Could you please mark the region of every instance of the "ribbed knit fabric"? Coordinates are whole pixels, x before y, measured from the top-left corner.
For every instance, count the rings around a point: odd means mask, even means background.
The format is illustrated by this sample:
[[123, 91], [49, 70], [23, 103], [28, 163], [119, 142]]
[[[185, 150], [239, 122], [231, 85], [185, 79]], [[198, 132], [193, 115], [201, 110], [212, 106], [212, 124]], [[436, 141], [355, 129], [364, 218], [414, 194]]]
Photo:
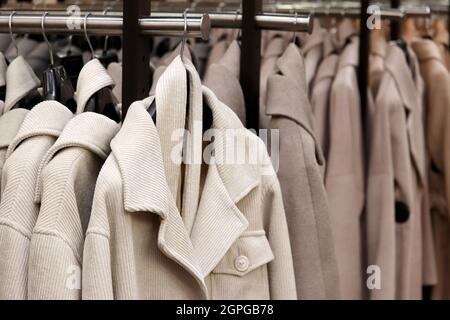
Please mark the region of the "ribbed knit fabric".
[[79, 75], [77, 82], [76, 94], [77, 106], [77, 114], [84, 112], [86, 104], [92, 96], [94, 94], [100, 90], [107, 87], [112, 87], [115, 85], [114, 81], [107, 71], [98, 59], [92, 59], [84, 65]]
[[38, 219], [31, 238], [30, 255], [28, 273], [28, 298], [49, 300], [58, 299], [81, 299], [81, 274], [84, 238], [91, 211], [93, 194], [98, 174], [110, 151], [109, 143], [119, 129], [119, 125], [103, 115], [89, 112], [78, 115], [67, 124], [59, 138], [46, 154], [39, 168], [36, 186], [35, 200], [42, 203]]
[[53, 144], [68, 121], [72, 118], [72, 114], [66, 107], [55, 101], [47, 101], [37, 105], [29, 112], [24, 120], [18, 133], [8, 148], [2, 176], [2, 196], [0, 206], [0, 299], [27, 299], [27, 282], [29, 247], [31, 235], [39, 212], [39, 206], [34, 203], [34, 197], [37, 173], [41, 161], [47, 151]]
[[[167, 180], [159, 136], [146, 109], [148, 103], [136, 102], [130, 108], [122, 128], [111, 143], [112, 153], [106, 161], [98, 177], [90, 221], [86, 236], [83, 259], [82, 299], [296, 299], [295, 280], [287, 227], [279, 184], [262, 141], [244, 128], [234, 113], [216, 98], [210, 90], [203, 88], [203, 98], [211, 109], [213, 116], [212, 128], [217, 129], [218, 137], [214, 140], [215, 160], [208, 167], [203, 189], [193, 223], [189, 230], [176, 205]], [[168, 68], [166, 72], [180, 75], [170, 80], [176, 82], [157, 87], [165, 94], [177, 92], [182, 100], [187, 92], [165, 91], [185, 79], [187, 69], [191, 85], [189, 98], [193, 109], [203, 108], [202, 99], [194, 98], [202, 90], [199, 78], [191, 64], [187, 61], [183, 69], [178, 57]], [[224, 129], [240, 129], [237, 136], [245, 142], [245, 153], [259, 152], [261, 163], [225, 164], [224, 141]], [[187, 192], [183, 192], [183, 204], [186, 200]]]
[[[6, 159], [6, 153], [8, 148], [10, 144], [13, 140], [18, 132], [22, 123], [28, 112], [27, 110], [23, 109], [16, 109], [10, 111], [6, 113], [0, 117], [0, 180], [4, 163]], [[1, 185], [0, 186], [0, 201], [2, 192]]]
[[13, 60], [10, 64], [7, 69], [6, 78], [7, 85], [5, 101], [4, 112], [11, 110], [17, 103], [29, 93], [40, 86], [40, 82], [39, 78], [35, 75], [32, 69], [21, 55]]

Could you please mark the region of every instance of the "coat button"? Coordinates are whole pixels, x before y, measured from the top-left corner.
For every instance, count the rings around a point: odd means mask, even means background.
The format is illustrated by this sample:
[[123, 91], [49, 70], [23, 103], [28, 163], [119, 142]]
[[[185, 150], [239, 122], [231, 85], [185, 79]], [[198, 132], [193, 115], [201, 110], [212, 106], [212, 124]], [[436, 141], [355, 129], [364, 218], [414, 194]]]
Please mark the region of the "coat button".
[[247, 271], [249, 267], [249, 259], [245, 256], [240, 256], [235, 259], [235, 267], [238, 271], [243, 272]]

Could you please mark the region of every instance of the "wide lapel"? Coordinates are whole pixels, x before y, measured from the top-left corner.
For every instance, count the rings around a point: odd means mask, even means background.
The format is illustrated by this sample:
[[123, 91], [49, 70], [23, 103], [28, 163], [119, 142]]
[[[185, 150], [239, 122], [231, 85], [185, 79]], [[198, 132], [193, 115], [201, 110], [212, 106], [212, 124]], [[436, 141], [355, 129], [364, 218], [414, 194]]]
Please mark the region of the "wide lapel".
[[127, 213], [134, 214], [150, 213], [157, 214], [161, 219], [158, 235], [158, 247], [161, 252], [184, 269], [195, 278], [205, 297], [208, 297], [207, 289], [202, 271], [199, 266], [197, 256], [178, 210], [173, 196], [167, 183], [159, 135], [151, 117], [146, 110], [153, 100], [134, 102], [130, 107], [121, 129], [111, 143], [111, 150], [118, 163], [122, 177], [123, 186], [124, 206]]
[[18, 57], [14, 59], [8, 67], [6, 73], [6, 79], [7, 87], [5, 100], [4, 113], [10, 110], [23, 98], [32, 91], [38, 88], [41, 84], [39, 79], [34, 73], [32, 69], [22, 56], [18, 56]]
[[111, 77], [98, 59], [93, 59], [86, 63], [80, 72], [77, 83], [76, 97], [77, 105], [77, 114], [84, 112], [86, 105], [91, 97], [97, 92], [104, 88], [108, 87], [112, 87], [115, 85], [114, 81]]
[[[186, 120], [187, 98], [187, 80], [186, 71], [180, 57], [176, 57], [169, 65], [161, 76], [157, 83], [156, 90], [156, 126], [159, 134], [164, 165], [166, 176], [170, 191], [179, 205], [181, 194], [180, 195], [181, 169], [181, 148], [179, 148], [180, 152], [178, 158], [174, 159], [173, 151], [180, 145], [183, 146], [183, 139]], [[173, 135], [177, 130], [180, 131], [175, 140]]]
[[[417, 131], [422, 131], [417, 126], [419, 121], [421, 121], [420, 94], [419, 82], [415, 83], [413, 78], [412, 71], [408, 65], [404, 56], [404, 52], [395, 44], [391, 44], [388, 48], [385, 65], [386, 68], [393, 78], [400, 96], [407, 115], [407, 124], [406, 122], [410, 153], [414, 167], [415, 168], [422, 183], [425, 183], [425, 166], [423, 162], [424, 160], [420, 155], [420, 146], [417, 145], [417, 141], [424, 132], [414, 132]], [[417, 62], [414, 54], [413, 61]], [[409, 50], [410, 55], [414, 53]], [[415, 75], [420, 77], [420, 73]]]
[[[275, 74], [270, 77], [268, 83], [268, 90], [273, 94], [267, 95], [267, 114], [273, 116], [281, 116], [289, 118], [295, 121], [300, 125], [316, 140], [313, 128], [313, 119], [311, 107], [306, 92], [306, 82], [304, 70], [305, 70], [303, 59], [295, 45], [291, 43], [282, 56], [278, 59], [277, 64], [280, 74]], [[317, 140], [315, 141], [317, 150], [320, 150]]]
[[[208, 170], [196, 218], [191, 234], [191, 238], [203, 272], [206, 277], [225, 255], [232, 245], [248, 227], [248, 221], [236, 204], [260, 184], [259, 168], [261, 166], [248, 160], [255, 155], [249, 152], [266, 152], [264, 144], [259, 141], [251, 141], [260, 139], [245, 129], [233, 111], [226, 106], [207, 88], [203, 86], [203, 94], [205, 102], [212, 112], [213, 116], [212, 130], [205, 133], [205, 139], [213, 142], [207, 147], [212, 147], [208, 153], [211, 157], [205, 156], [209, 163]], [[229, 156], [231, 151], [236, 151], [229, 143], [235, 140], [230, 138], [229, 133], [237, 135], [237, 141], [245, 141], [246, 159], [240, 162], [233, 158], [230, 160]], [[251, 146], [258, 146], [259, 150], [252, 150]], [[271, 166], [271, 162], [266, 165]]]

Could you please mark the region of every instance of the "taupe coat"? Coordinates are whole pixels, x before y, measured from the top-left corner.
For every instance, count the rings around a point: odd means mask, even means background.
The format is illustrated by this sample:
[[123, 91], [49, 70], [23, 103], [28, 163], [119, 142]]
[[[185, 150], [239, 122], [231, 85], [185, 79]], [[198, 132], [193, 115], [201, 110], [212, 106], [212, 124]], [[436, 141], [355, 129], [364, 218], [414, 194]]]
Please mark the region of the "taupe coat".
[[[322, 175], [324, 163], [321, 149], [316, 139], [312, 128], [313, 124], [311, 108], [308, 101], [304, 61], [295, 44], [290, 44], [283, 55], [278, 59], [277, 64], [278, 73], [269, 77], [267, 90], [267, 113], [271, 116], [270, 129], [279, 130], [280, 143], [278, 176], [280, 180], [288, 224], [295, 270], [298, 299], [337, 299], [339, 295], [339, 280], [328, 203]], [[272, 152], [273, 161], [276, 155]]]
[[204, 83], [205, 86], [212, 90], [218, 99], [233, 110], [244, 125], [246, 122], [246, 114], [244, 96], [240, 83], [240, 48], [237, 41], [233, 41], [228, 48], [224, 55], [218, 63], [210, 65], [208, 71], [205, 76]]
[[[201, 88], [200, 79], [189, 61], [184, 65], [178, 56], [168, 67], [157, 83], [156, 94], [158, 133], [146, 108], [152, 101], [137, 102], [132, 105], [120, 131], [111, 143], [112, 153], [106, 161], [98, 179], [92, 212], [85, 243], [83, 262], [83, 299], [293, 299], [297, 298], [289, 237], [279, 184], [268, 159], [264, 144], [253, 134], [246, 130], [232, 111], [218, 100], [208, 88]], [[184, 124], [187, 97], [190, 101], [188, 129], [192, 129], [196, 121], [202, 121], [202, 94], [213, 115], [212, 128], [218, 128], [214, 142], [215, 162], [208, 165], [201, 193], [199, 187], [201, 178], [200, 164], [186, 165], [184, 191], [180, 191], [181, 178], [179, 165], [171, 160], [171, 134], [180, 119]], [[221, 141], [225, 129], [240, 129], [239, 137], [247, 141], [245, 151], [258, 150], [267, 165], [251, 164], [226, 164]], [[197, 129], [191, 142], [187, 144], [187, 150], [200, 151], [192, 148], [202, 140], [202, 132]], [[187, 96], [186, 71], [190, 80], [190, 95]], [[182, 206], [178, 200], [182, 192]]]
[[450, 182], [450, 150], [448, 146], [450, 135], [450, 75], [440, 54], [439, 47], [435, 42], [428, 40], [418, 40], [411, 44], [419, 60], [421, 72], [426, 86], [426, 104], [425, 108], [426, 118], [426, 139], [429, 158], [428, 169], [430, 193], [430, 201], [436, 252], [437, 278], [437, 284], [434, 288], [433, 299], [450, 299], [450, 276], [448, 270], [448, 266], [450, 262], [450, 224], [449, 220]]
[[393, 44], [388, 47], [385, 62], [385, 72], [382, 78], [376, 101], [376, 107], [371, 118], [371, 134], [367, 200], [366, 204], [367, 218], [368, 265], [379, 266], [381, 273], [381, 288], [369, 292], [371, 299], [420, 299], [422, 295], [422, 285], [434, 283], [435, 274], [433, 266], [434, 256], [429, 248], [429, 212], [426, 199], [427, 185], [422, 106], [421, 101], [422, 84], [416, 57], [412, 51], [408, 51], [411, 61], [411, 67], [407, 64], [404, 52], [397, 45]]
[[317, 73], [317, 70], [324, 56], [324, 49], [323, 44], [327, 31], [321, 28], [319, 20], [316, 19], [314, 22], [314, 32], [308, 38], [305, 44], [302, 48], [303, 53], [305, 62], [305, 68], [306, 78], [308, 90], [308, 94], [311, 92], [314, 79]]
[[337, 70], [339, 59], [339, 55], [335, 54], [331, 54], [324, 58], [324, 59], [320, 65], [311, 91], [311, 105], [314, 116], [314, 128], [315, 134], [324, 154], [325, 159], [327, 158], [330, 140], [330, 118], [329, 120], [330, 112], [330, 105], [331, 89]]
[[356, 69], [358, 65], [358, 50], [359, 46], [356, 41], [346, 46], [340, 57], [336, 76], [331, 89], [329, 112], [329, 144], [327, 152], [327, 161], [325, 179], [325, 184], [329, 202], [338, 263], [341, 294], [342, 299], [362, 299], [364, 285], [362, 275], [363, 271], [362, 228], [362, 220], [364, 205], [364, 182], [361, 108], [359, 96]]

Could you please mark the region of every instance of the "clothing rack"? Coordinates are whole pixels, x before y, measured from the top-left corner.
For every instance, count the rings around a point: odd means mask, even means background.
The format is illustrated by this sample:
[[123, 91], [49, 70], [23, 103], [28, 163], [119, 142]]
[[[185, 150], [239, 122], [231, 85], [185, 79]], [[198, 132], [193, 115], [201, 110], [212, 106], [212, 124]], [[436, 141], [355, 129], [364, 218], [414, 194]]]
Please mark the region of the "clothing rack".
[[[151, 16], [151, 1], [145, 0], [128, 0], [123, 2], [123, 14], [112, 13], [104, 14], [98, 11], [86, 18], [86, 29], [89, 35], [123, 35], [123, 77], [122, 118], [124, 119], [132, 102], [146, 97], [150, 89], [150, 72], [149, 67], [150, 45], [146, 37], [159, 35], [208, 39], [210, 27], [237, 28], [242, 28], [241, 82], [247, 108], [247, 127], [257, 130], [259, 126], [259, 85], [261, 57], [261, 29], [273, 29], [287, 31], [312, 32], [313, 21], [311, 17], [298, 15], [262, 14], [262, 1], [243, 1], [242, 13], [186, 14], [187, 31], [184, 30], [185, 19], [183, 14], [165, 13], [157, 13]], [[49, 11], [45, 19], [45, 32], [63, 34], [84, 34], [84, 15], [68, 17], [63, 11]], [[20, 11], [13, 15], [12, 24], [13, 33], [41, 33], [42, 14], [28, 11]], [[9, 32], [10, 12], [0, 14], [0, 32]], [[82, 27], [72, 28], [67, 28], [69, 18], [72, 25]]]
[[[109, 12], [105, 14], [96, 10], [87, 18], [86, 29], [90, 35], [123, 35], [123, 84], [122, 117], [125, 118], [129, 106], [132, 102], [147, 97], [150, 87], [149, 67], [150, 45], [147, 37], [159, 35], [208, 39], [210, 28], [241, 28], [241, 83], [245, 98], [248, 128], [257, 130], [259, 126], [259, 86], [261, 59], [261, 30], [265, 29], [304, 32], [312, 33], [313, 17], [347, 17], [360, 18], [360, 62], [358, 70], [358, 77], [361, 99], [363, 122], [365, 122], [367, 98], [368, 67], [369, 45], [369, 33], [366, 23], [368, 16], [367, 9], [370, 4], [368, 0], [361, 0], [359, 5], [353, 6], [308, 5], [296, 3], [288, 4], [276, 4], [272, 8], [275, 13], [262, 13], [269, 8], [262, 0], [242, 1], [242, 9], [235, 12], [216, 12], [204, 14], [194, 12], [186, 14], [186, 33], [184, 29], [185, 19], [182, 13], [158, 12], [151, 14], [151, 0], [125, 0], [123, 4], [123, 12]], [[45, 32], [63, 34], [84, 34], [84, 16], [69, 17], [65, 12], [50, 9], [45, 21]], [[394, 25], [393, 36], [397, 35], [399, 31], [394, 28], [404, 16], [425, 17], [430, 16], [430, 8], [400, 8], [400, 0], [391, 0], [391, 8], [381, 8], [380, 18], [391, 20]], [[41, 33], [42, 14], [24, 10], [16, 13], [13, 17], [12, 28], [14, 33]], [[9, 32], [9, 13], [2, 13], [0, 17], [0, 32]], [[79, 24], [82, 28], [67, 28], [68, 18], [74, 26]], [[193, 11], [197, 11], [196, 1], [190, 5]], [[432, 8], [434, 13], [439, 9]]]

